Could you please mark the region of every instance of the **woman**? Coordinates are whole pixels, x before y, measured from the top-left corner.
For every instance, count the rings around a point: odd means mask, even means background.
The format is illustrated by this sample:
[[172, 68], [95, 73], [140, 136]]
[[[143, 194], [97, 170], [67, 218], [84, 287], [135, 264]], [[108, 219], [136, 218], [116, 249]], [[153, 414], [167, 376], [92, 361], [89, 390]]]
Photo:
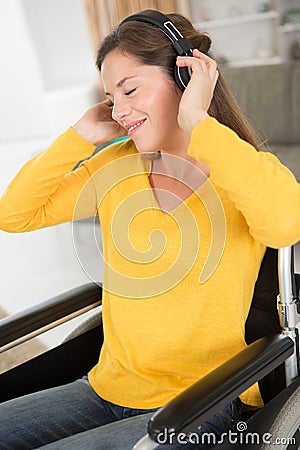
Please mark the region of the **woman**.
[[[216, 367], [245, 347], [244, 328], [256, 279], [266, 246], [277, 248], [295, 243], [300, 237], [300, 188], [292, 174], [271, 154], [260, 152], [256, 139], [234, 100], [214, 60], [208, 55], [210, 41], [207, 36], [196, 31], [188, 20], [179, 15], [168, 16], [193, 46], [192, 55], [177, 57], [167, 36], [151, 24], [134, 21], [122, 23], [101, 44], [97, 59], [107, 99], [92, 108], [45, 151], [28, 162], [9, 186], [0, 203], [1, 229], [12, 232], [27, 231], [96, 214], [100, 216], [105, 258], [103, 309], [105, 339], [98, 363], [85, 378], [74, 383], [5, 403], [1, 406], [0, 435], [1, 448], [67, 448], [128, 449], [146, 433], [146, 424], [153, 412]], [[213, 432], [217, 438], [235, 426], [245, 405], [260, 407], [262, 403], [258, 387], [254, 385], [195, 431], [200, 437], [203, 432]], [[183, 93], [174, 82], [174, 65], [190, 68], [191, 78]], [[110, 146], [72, 170], [79, 160], [86, 160], [93, 152], [96, 145], [127, 134], [131, 139]], [[207, 443], [195, 445], [187, 439], [185, 445], [174, 440], [161, 448], [209, 448]]]

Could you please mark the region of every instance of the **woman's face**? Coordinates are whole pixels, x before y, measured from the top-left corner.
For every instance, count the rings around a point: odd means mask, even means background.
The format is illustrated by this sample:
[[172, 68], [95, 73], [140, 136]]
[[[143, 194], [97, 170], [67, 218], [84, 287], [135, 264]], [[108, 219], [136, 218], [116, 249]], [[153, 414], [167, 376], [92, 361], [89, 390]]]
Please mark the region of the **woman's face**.
[[119, 50], [114, 50], [106, 56], [102, 65], [101, 72], [106, 95], [113, 103], [112, 115], [113, 119], [126, 129], [128, 134], [135, 143], [139, 152], [155, 152], [159, 150], [175, 153], [182, 150], [182, 146], [187, 144], [187, 135], [178, 125], [177, 119], [179, 104], [181, 97], [180, 92], [166, 73], [160, 67], [141, 64], [137, 59], [132, 56], [122, 54]]

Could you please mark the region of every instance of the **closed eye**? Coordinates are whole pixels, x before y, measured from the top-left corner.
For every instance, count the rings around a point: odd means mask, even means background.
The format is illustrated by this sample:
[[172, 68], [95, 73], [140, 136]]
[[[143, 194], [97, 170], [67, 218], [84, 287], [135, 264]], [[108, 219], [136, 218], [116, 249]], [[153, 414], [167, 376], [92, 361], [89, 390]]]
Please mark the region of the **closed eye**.
[[136, 88], [133, 89], [129, 91], [125, 92], [126, 97], [127, 96], [131, 94], [136, 91]]

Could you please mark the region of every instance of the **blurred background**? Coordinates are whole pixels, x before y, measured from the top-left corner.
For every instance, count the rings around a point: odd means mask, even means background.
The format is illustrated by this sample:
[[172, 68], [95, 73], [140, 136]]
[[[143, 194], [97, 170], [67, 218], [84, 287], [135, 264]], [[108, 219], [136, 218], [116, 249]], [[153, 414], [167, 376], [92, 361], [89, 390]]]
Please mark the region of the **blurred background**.
[[[102, 87], [94, 62], [97, 48], [104, 35], [125, 16], [143, 9], [154, 8], [166, 13], [179, 12], [190, 18], [197, 28], [208, 33], [213, 41], [212, 53], [222, 68], [242, 108], [262, 137], [266, 150], [273, 152], [289, 167], [300, 182], [300, 0], [277, 0], [271, 1], [247, 0], [160, 0], [0, 0], [0, 52], [1, 56], [0, 89], [0, 195], [24, 163], [38, 152], [45, 150], [53, 139], [76, 121], [88, 107], [102, 99]], [[0, 231], [0, 313], [2, 317], [19, 311], [68, 289], [88, 281], [90, 273], [98, 280], [102, 279], [102, 259], [91, 247], [91, 223], [83, 221], [76, 229], [76, 247], [73, 243], [72, 224], [63, 224], [52, 228], [14, 235]], [[0, 370], [57, 343], [74, 324], [47, 333], [34, 342], [0, 361]], [[89, 275], [79, 262], [77, 252], [89, 267]], [[300, 271], [300, 254], [297, 263]]]

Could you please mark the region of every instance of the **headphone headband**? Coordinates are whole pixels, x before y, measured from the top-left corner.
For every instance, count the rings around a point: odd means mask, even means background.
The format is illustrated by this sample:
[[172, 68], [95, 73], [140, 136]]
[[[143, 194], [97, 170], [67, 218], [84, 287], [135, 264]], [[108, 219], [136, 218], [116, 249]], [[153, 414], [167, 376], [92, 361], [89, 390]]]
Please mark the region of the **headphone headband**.
[[191, 55], [192, 50], [192, 46], [188, 39], [184, 37], [175, 25], [167, 16], [157, 10], [145, 10], [127, 17], [119, 24], [121, 25], [124, 23], [131, 21], [139, 21], [151, 24], [159, 28], [169, 39], [172, 43], [178, 55]]
[[[171, 42], [178, 56], [192, 56], [192, 51], [193, 47], [189, 40], [183, 36], [174, 23], [164, 14], [158, 11], [148, 9], [150, 10], [145, 10], [127, 17], [122, 21], [119, 26], [127, 22], [134, 21], [138, 21], [148, 23], [157, 27], [166, 35]], [[190, 73], [186, 67], [179, 68], [178, 66], [175, 66], [174, 71], [175, 80], [180, 89], [183, 91], [186, 87], [190, 79]]]

